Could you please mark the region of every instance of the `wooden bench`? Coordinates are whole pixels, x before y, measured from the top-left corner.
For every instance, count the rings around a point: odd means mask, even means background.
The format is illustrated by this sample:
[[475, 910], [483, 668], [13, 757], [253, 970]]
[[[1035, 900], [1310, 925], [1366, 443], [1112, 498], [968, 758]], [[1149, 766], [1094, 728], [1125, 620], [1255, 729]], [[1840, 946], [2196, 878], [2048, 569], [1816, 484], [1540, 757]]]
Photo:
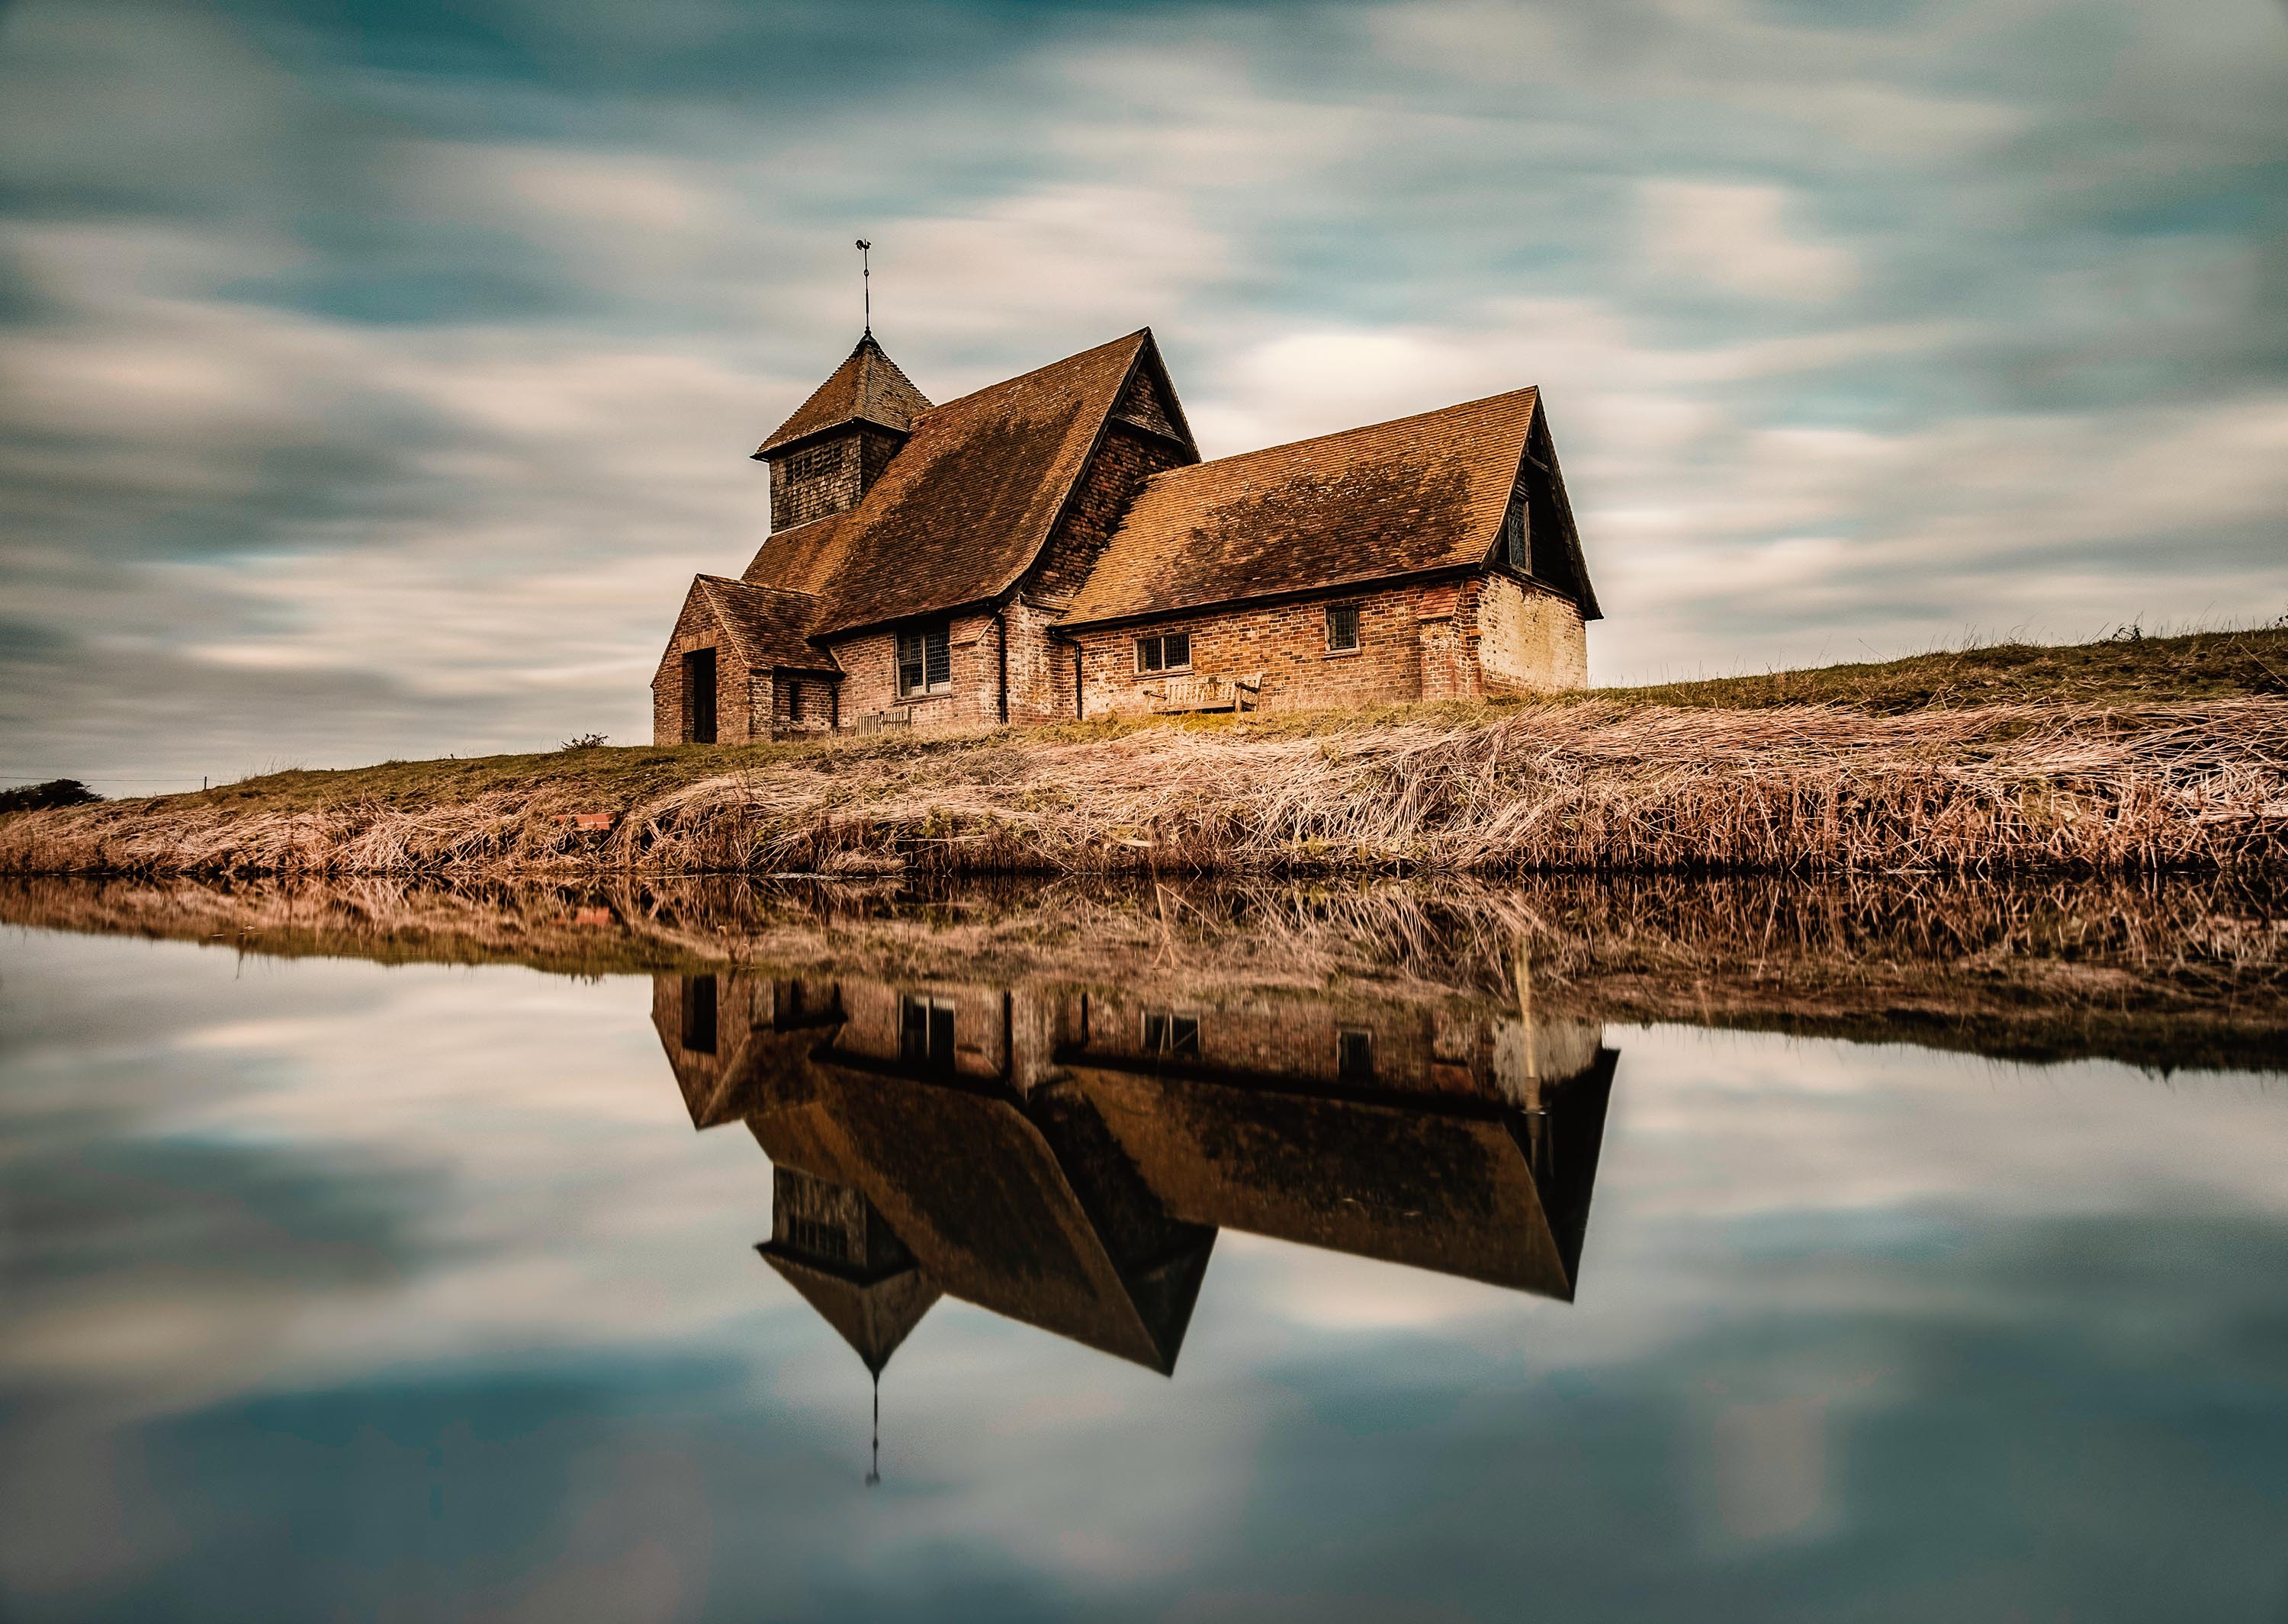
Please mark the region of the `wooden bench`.
[[1158, 687], [1146, 690], [1155, 714], [1223, 711], [1243, 712], [1258, 709], [1264, 673], [1236, 677], [1200, 676], [1172, 677]]

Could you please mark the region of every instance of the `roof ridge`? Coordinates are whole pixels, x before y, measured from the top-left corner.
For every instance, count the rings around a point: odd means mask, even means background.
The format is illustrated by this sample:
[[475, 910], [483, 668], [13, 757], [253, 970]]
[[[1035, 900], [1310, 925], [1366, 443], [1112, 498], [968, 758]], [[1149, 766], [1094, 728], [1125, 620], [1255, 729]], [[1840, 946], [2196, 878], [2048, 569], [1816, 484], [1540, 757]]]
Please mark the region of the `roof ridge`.
[[1147, 476], [1147, 482], [1219, 467], [1275, 452], [1304, 448], [1445, 415], [1538, 392], [1538, 384], [1527, 384], [1510, 390], [1387, 419], [1274, 444], [1160, 471]]
[[990, 392], [1021, 383], [1076, 361], [1101, 353], [1124, 343], [1150, 337], [1150, 329], [1148, 326], [1111, 340], [1076, 352], [1024, 372], [982, 385], [964, 394], [933, 405], [915, 416], [915, 421]]
[[695, 578], [711, 583], [738, 588], [744, 590], [768, 592], [781, 595], [814, 598], [819, 596], [816, 592], [798, 589], [771, 585], [702, 571]]

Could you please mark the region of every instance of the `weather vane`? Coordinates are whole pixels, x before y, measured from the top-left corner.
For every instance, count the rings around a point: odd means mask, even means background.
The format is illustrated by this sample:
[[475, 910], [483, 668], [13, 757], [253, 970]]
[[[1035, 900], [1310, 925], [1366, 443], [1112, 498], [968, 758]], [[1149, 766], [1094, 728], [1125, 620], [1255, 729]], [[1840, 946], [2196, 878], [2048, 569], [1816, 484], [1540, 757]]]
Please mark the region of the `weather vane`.
[[855, 240], [855, 246], [862, 251], [862, 291], [864, 311], [864, 331], [870, 336], [870, 256], [871, 242], [863, 239]]

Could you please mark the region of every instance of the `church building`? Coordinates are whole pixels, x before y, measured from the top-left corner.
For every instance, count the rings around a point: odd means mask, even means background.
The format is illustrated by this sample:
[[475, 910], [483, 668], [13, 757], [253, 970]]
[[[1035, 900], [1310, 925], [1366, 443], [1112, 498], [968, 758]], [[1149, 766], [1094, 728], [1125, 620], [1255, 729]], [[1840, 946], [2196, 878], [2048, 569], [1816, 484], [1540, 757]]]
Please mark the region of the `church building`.
[[769, 467], [770, 535], [741, 575], [695, 578], [653, 681], [655, 743], [738, 742], [833, 730], [972, 727], [1138, 712], [1279, 709], [1581, 687], [1586, 683], [1585, 622], [1600, 617], [1537, 390], [1530, 387], [1370, 426], [1204, 463], [1148, 329], [933, 407], [868, 330], [835, 373], [752, 454]]

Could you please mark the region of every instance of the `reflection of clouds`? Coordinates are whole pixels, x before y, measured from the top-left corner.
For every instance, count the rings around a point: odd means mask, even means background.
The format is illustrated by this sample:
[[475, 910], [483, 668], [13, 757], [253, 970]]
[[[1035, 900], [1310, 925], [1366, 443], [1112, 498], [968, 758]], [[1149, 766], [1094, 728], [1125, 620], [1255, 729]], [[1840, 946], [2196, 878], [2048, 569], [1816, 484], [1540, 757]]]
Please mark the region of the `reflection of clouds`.
[[[2278, 1176], [2276, 1136], [2288, 1127], [2288, 1093], [2276, 1079], [2181, 1073], [2165, 1081], [2106, 1061], [2041, 1067], [1964, 1058], [1938, 1062], [1921, 1050], [1661, 1027], [1609, 1032], [1625, 1055], [1598, 1194], [1601, 1216], [1619, 1176], [1641, 1216], [1706, 1217], [1912, 1209], [1963, 1216], [2130, 1211], [2163, 1204], [2182, 1210], [2288, 1211], [2288, 1188]], [[1649, 1072], [1661, 1084], [1636, 1087], [1634, 1077]]]
[[[285, 1616], [671, 1617], [1197, 1617], [1506, 1616], [1520, 1596], [1580, 1617], [1833, 1618], [1851, 1598], [1910, 1597], [1885, 1617], [2003, 1617], [2028, 1589], [2080, 1617], [2248, 1616], [2267, 1585], [2288, 1470], [2276, 1339], [2288, 1096], [2272, 1081], [2146, 1077], [2110, 1065], [2017, 1067], [1913, 1050], [1658, 1028], [1608, 1031], [1621, 1057], [1575, 1305], [1226, 1232], [1172, 1382], [951, 1300], [924, 1320], [884, 1380], [882, 1487], [863, 1489], [870, 1392], [850, 1351], [747, 1251], [769, 1224], [769, 1168], [740, 1128], [694, 1134], [652, 1033], [647, 979], [572, 982], [519, 971], [234, 959], [183, 946], [22, 933], [0, 941], [0, 1202], [8, 1203], [8, 1307], [0, 1337], [0, 1580], [17, 1596], [111, 1597], [110, 1616], [174, 1616], [262, 1573]], [[91, 1182], [102, 1146], [125, 1147], [133, 1184]]]
[[1836, 1514], [1827, 1482], [1828, 1417], [1820, 1400], [1799, 1398], [1746, 1404], [1712, 1400], [1706, 1407], [1703, 1495], [1711, 1534], [1744, 1546], [1816, 1536]]

